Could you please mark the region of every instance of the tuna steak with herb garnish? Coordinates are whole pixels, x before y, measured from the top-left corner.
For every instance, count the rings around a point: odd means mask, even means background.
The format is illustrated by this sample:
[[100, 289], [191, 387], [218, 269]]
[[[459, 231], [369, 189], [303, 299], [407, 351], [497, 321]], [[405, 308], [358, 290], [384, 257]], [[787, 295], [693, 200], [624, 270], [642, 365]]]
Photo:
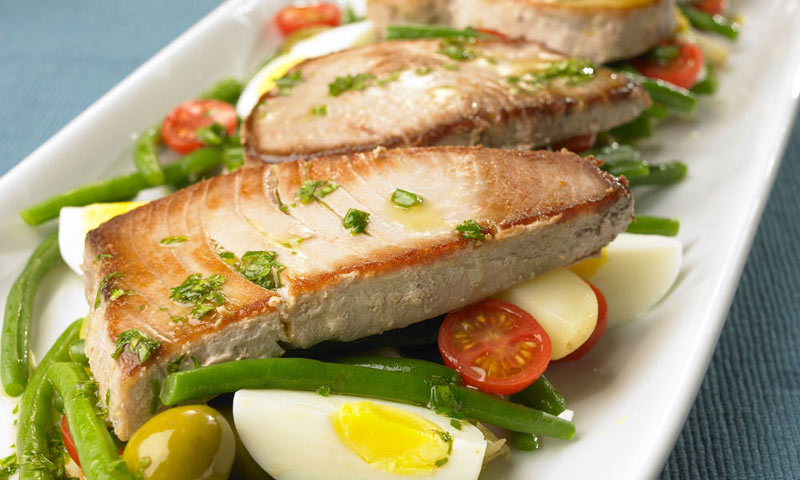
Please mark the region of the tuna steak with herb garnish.
[[626, 59], [641, 54], [672, 35], [677, 27], [674, 0], [368, 0], [368, 17], [380, 32], [389, 24], [414, 24], [427, 23], [447, 25], [459, 28], [470, 27], [498, 31], [510, 37], [518, 37], [541, 42], [550, 48], [571, 56], [589, 58], [598, 62]]
[[87, 295], [92, 306], [85, 349], [117, 435], [125, 440], [159, 407], [157, 396], [160, 382], [169, 372], [238, 359], [277, 356], [290, 348], [304, 348], [326, 340], [347, 341], [405, 326], [468, 305], [543, 272], [592, 255], [623, 231], [632, 218], [633, 200], [627, 184], [600, 170], [594, 157], [583, 158], [567, 152], [525, 152], [474, 147], [432, 147], [376, 151], [254, 167], [209, 179], [111, 220], [87, 234], [85, 265]]
[[599, 132], [633, 120], [651, 103], [647, 93], [635, 81], [584, 60], [569, 59], [545, 49], [538, 43], [465, 38], [395, 41], [360, 47], [305, 61], [277, 81], [277, 87], [265, 94], [246, 120], [243, 129], [245, 153], [249, 162], [276, 162], [327, 154], [367, 151], [377, 146], [479, 145], [494, 147], [529, 149], [577, 136]]

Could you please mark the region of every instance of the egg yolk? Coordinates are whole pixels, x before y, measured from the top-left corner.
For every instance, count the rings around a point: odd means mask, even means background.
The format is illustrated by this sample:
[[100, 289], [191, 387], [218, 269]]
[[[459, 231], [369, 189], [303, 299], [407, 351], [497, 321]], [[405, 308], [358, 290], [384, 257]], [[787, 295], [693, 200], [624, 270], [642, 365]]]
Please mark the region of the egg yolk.
[[93, 204], [85, 207], [82, 218], [82, 226], [84, 233], [97, 228], [100, 224], [104, 223], [112, 218], [139, 207], [148, 202], [126, 202], [104, 203]]
[[372, 466], [389, 473], [405, 475], [411, 475], [428, 473], [446, 464], [452, 448], [452, 437], [433, 423], [415, 414], [393, 407], [366, 401], [345, 403], [331, 418], [333, 426], [343, 443], [355, 452], [359, 457]]
[[583, 279], [588, 281], [599, 269], [607, 260], [607, 249], [603, 248], [601, 251], [601, 256], [589, 258], [574, 264], [569, 267], [571, 271]]

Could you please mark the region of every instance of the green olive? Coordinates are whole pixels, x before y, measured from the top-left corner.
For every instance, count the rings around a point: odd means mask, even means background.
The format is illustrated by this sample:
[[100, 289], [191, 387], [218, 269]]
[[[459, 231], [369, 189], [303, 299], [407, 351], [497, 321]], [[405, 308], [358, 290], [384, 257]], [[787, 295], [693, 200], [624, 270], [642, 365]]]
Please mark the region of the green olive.
[[205, 405], [193, 405], [169, 409], [153, 417], [134, 433], [124, 450], [123, 458], [129, 468], [134, 472], [140, 471], [144, 480], [226, 480], [230, 474], [235, 454], [235, 442], [233, 432], [228, 422], [219, 412]]

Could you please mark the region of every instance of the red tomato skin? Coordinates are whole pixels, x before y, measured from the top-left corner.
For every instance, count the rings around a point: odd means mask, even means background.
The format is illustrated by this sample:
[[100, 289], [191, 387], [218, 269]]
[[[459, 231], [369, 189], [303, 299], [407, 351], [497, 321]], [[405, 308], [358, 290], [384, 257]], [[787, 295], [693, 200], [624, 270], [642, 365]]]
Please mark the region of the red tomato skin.
[[697, 45], [686, 42], [675, 41], [667, 44], [673, 44], [679, 46], [679, 53], [677, 57], [668, 64], [664, 65], [659, 64], [656, 60], [642, 57], [632, 60], [631, 63], [641, 74], [647, 77], [659, 79], [669, 82], [677, 86], [687, 89], [691, 88], [696, 82], [703, 68], [705, 60], [703, 52]]
[[62, 415], [61, 422], [61, 426], [62, 440], [67, 451], [72, 460], [80, 467], [81, 466], [73, 439], [70, 432], [66, 417]]
[[720, 14], [725, 10], [727, 1], [723, 0], [697, 0], [692, 3], [693, 7], [711, 15]]
[[505, 34], [499, 31], [494, 29], [484, 28], [475, 28], [478, 32], [505, 40], [509, 38], [508, 35]]
[[208, 126], [216, 122], [224, 126], [229, 135], [235, 131], [238, 120], [234, 107], [226, 102], [210, 99], [204, 100], [193, 100], [181, 103], [172, 109], [162, 122], [161, 137], [165, 144], [178, 154], [184, 155], [204, 146], [195, 133], [197, 128]]
[[606, 300], [601, 291], [589, 282], [585, 282], [591, 287], [595, 294], [598, 302], [598, 320], [595, 328], [587, 340], [577, 349], [568, 355], [556, 361], [567, 362], [576, 361], [588, 353], [600, 340], [606, 331], [608, 315], [608, 308]]
[[282, 9], [275, 15], [275, 22], [279, 30], [283, 36], [288, 36], [297, 31], [308, 27], [325, 25], [335, 27], [339, 25], [341, 21], [341, 11], [337, 5], [326, 2], [321, 2], [302, 6], [289, 6]]
[[553, 144], [551, 147], [553, 151], [558, 151], [564, 148], [574, 153], [581, 153], [592, 148], [593, 147], [597, 137], [596, 133], [592, 133], [590, 134], [582, 135], [570, 138]]
[[[445, 364], [459, 372], [465, 384], [488, 393], [504, 395], [509, 395], [519, 392], [531, 384], [546, 370], [552, 351], [552, 347], [549, 337], [545, 331], [529, 313], [510, 303], [494, 299], [489, 299], [448, 314], [440, 327], [438, 339], [438, 346]], [[503, 312], [523, 322], [513, 333], [499, 332], [505, 337], [495, 338], [491, 341], [482, 343], [466, 352], [458, 352], [453, 341], [453, 329], [462, 319], [477, 316], [477, 312]], [[471, 362], [484, 354], [501, 351], [503, 347], [511, 345], [518, 340], [533, 340], [540, 346], [533, 359], [520, 373], [504, 379], [487, 378], [484, 371]]]

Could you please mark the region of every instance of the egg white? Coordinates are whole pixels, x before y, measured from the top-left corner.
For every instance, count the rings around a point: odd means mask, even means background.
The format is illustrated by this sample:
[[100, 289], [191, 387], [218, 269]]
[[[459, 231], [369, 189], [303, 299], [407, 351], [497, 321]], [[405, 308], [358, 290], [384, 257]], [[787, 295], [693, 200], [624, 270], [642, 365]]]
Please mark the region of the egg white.
[[338, 395], [322, 396], [316, 393], [278, 390], [242, 390], [235, 394], [233, 404], [234, 421], [238, 432], [249, 453], [261, 467], [277, 480], [322, 480], [343, 479], [354, 480], [407, 479], [411, 476], [389, 473], [370, 466], [340, 440], [331, 423], [331, 415], [339, 410], [344, 403], [364, 401], [387, 405], [415, 414], [433, 423], [453, 437], [453, 447], [448, 462], [427, 475], [413, 475], [412, 477], [439, 480], [466, 480], [479, 478], [487, 442], [482, 433], [473, 425], [462, 422], [461, 430], [452, 427], [450, 418], [438, 415], [425, 408], [378, 400]]

